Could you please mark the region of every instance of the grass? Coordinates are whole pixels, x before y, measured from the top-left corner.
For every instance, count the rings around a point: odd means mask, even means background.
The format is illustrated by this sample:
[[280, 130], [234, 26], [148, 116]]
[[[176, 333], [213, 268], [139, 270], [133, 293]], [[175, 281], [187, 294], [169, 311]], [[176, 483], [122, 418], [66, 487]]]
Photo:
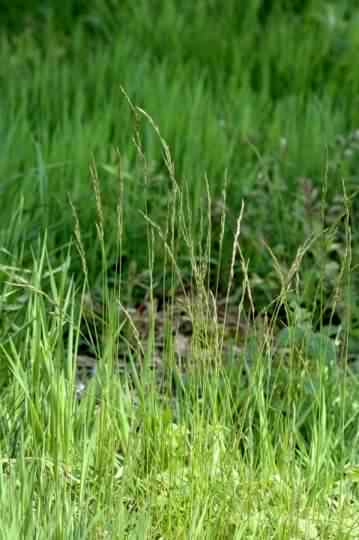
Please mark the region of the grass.
[[[358, 537], [358, 353], [357, 204], [358, 126], [357, 9], [354, 2], [253, 3], [245, 10], [230, 0], [223, 6], [200, 2], [184, 7], [172, 0], [162, 6], [96, 1], [83, 5], [64, 2], [61, 13], [46, 2], [31, 16], [8, 10], [0, 51], [1, 114], [0, 319], [0, 476], [0, 536], [4, 538], [204, 538], [353, 539]], [[76, 395], [78, 359], [90, 357], [97, 369], [79, 400]]]

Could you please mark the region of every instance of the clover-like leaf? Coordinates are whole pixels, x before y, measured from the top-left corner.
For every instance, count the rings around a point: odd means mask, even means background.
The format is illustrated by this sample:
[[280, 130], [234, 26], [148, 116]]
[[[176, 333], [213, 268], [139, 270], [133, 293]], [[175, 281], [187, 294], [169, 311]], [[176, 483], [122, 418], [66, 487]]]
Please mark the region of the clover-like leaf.
[[334, 341], [324, 334], [314, 332], [309, 329], [298, 326], [299, 327], [290, 327], [282, 329], [280, 332], [277, 339], [277, 344], [279, 348], [296, 348], [301, 349], [307, 358], [311, 360], [323, 360], [328, 364], [335, 364], [337, 356], [336, 347]]

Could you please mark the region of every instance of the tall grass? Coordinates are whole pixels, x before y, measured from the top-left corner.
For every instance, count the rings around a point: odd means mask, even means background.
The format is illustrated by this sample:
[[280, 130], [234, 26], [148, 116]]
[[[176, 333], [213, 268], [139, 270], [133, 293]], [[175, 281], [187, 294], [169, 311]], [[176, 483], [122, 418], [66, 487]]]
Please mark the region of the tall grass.
[[[298, 7], [252, 2], [246, 9], [231, 1], [222, 6], [200, 2], [184, 7], [171, 0], [159, 11], [147, 3], [95, 2], [81, 7], [73, 24], [73, 3], [66, 2], [60, 20], [50, 8], [18, 34], [3, 33], [0, 54], [1, 115], [0, 322], [0, 535], [4, 538], [281, 538], [358, 538], [358, 469], [357, 290], [356, 203], [355, 191], [358, 138], [355, 8], [350, 1], [335, 5], [307, 1]], [[78, 364], [85, 353], [94, 360], [96, 371], [78, 400]], [[191, 323], [191, 340], [177, 330], [180, 316]]]
[[[14, 259], [3, 267], [2, 304], [8, 339], [1, 344], [3, 374], [1, 438], [2, 469], [1, 496], [1, 529], [4, 538], [154, 538], [158, 537], [261, 538], [355, 538], [357, 534], [356, 507], [358, 380], [346, 369], [345, 344], [335, 347], [335, 363], [330, 356], [325, 338], [313, 352], [316, 334], [308, 324], [308, 316], [293, 306], [293, 282], [299, 291], [301, 262], [309, 244], [300, 249], [288, 275], [280, 275], [282, 289], [272, 316], [265, 313], [243, 334], [236, 332], [237, 347], [226, 353], [224, 330], [216, 316], [216, 299], [207, 287], [211, 240], [192, 242], [183, 196], [173, 176], [173, 206], [169, 209], [167, 227], [162, 229], [145, 213], [150, 273], [148, 339], [142, 343], [138, 334], [134, 347], [129, 345], [130, 366], [121, 375], [116, 368], [125, 321], [131, 322], [131, 315], [122, 304], [127, 282], [108, 283], [107, 272], [106, 226], [100, 185], [94, 168], [92, 172], [97, 235], [102, 255], [101, 308], [88, 307], [89, 281], [87, 256], [79, 227], [75, 237], [83, 268], [83, 289], [76, 288], [71, 269], [71, 255], [63, 250], [61, 267], [52, 267], [46, 236], [40, 241], [39, 252], [27, 268]], [[171, 230], [172, 219], [177, 224], [192, 267], [191, 291], [184, 289], [185, 302], [193, 327], [189, 366], [183, 371], [174, 360], [172, 332], [168, 334], [160, 374], [150, 370], [155, 351], [154, 257], [153, 245], [158, 241], [167, 255], [166, 273], [181, 281], [181, 272], [175, 256], [176, 245]], [[75, 372], [77, 351], [85, 331], [84, 316], [99, 332], [94, 335], [97, 372], [79, 403], [75, 394]], [[244, 275], [242, 300], [238, 304], [238, 324], [251, 321], [246, 312], [246, 297], [251, 296], [246, 257], [239, 247], [245, 210], [238, 219], [231, 260], [231, 276], [238, 256]], [[276, 325], [280, 306], [287, 310], [293, 335], [277, 337]], [[345, 290], [350, 273], [350, 243], [341, 262], [339, 289]], [[173, 162], [164, 139], [159, 140], [166, 154], [169, 174], [173, 175]], [[174, 311], [168, 310], [168, 325], [176, 326]], [[306, 333], [308, 341], [295, 338], [299, 329]], [[226, 309], [230, 310], [231, 288], [226, 295]], [[350, 241], [350, 224], [347, 220], [346, 237]], [[281, 273], [279, 260], [272, 263]], [[208, 210], [204, 210], [203, 219], [208, 219]], [[225, 206], [220, 220], [225, 222]], [[210, 190], [207, 204], [211, 206]]]
[[[10, 220], [13, 197], [20, 192], [26, 195], [26, 213], [29, 217], [28, 233], [30, 241], [46, 225], [53, 231], [54, 245], [67, 243], [72, 225], [70, 215], [65, 210], [68, 191], [76, 202], [87, 201], [80, 205], [80, 220], [89, 234], [84, 240], [87, 251], [92, 250], [96, 260], [99, 246], [93, 243], [93, 205], [89, 205], [88, 164], [95, 158], [103, 184], [107, 220], [113, 219], [112, 206], [114, 179], [111, 172], [117, 165], [116, 148], [120, 149], [122, 172], [128, 185], [125, 209], [131, 215], [124, 239], [124, 252], [143, 267], [146, 235], [137, 217], [137, 210], [147, 206], [154, 220], [165, 219], [169, 182], [159, 145], [148, 126], [143, 126], [143, 142], [149, 162], [149, 182], [144, 190], [141, 181], [141, 166], [130, 143], [132, 119], [119, 85], [124, 86], [131, 99], [152, 115], [172, 149], [179, 183], [188, 185], [194, 219], [192, 229], [195, 234], [205, 191], [204, 172], [209, 177], [214, 200], [222, 192], [224, 171], [228, 170], [229, 210], [233, 220], [240, 210], [242, 197], [255, 199], [247, 211], [248, 227], [242, 232], [247, 252], [261, 277], [269, 270], [269, 259], [258, 253], [257, 238], [264, 236], [267, 241], [273, 239], [293, 257], [298, 244], [304, 241], [302, 220], [296, 215], [290, 193], [301, 192], [298, 176], [309, 176], [318, 188], [328, 156], [330, 160], [330, 193], [335, 192], [343, 173], [350, 186], [354, 184], [356, 156], [341, 155], [342, 148], [335, 145], [336, 135], [348, 135], [358, 124], [356, 97], [359, 79], [355, 59], [355, 12], [349, 3], [340, 7], [309, 4], [300, 15], [274, 9], [264, 16], [258, 1], [243, 9], [230, 1], [220, 18], [215, 5], [181, 8], [169, 1], [156, 17], [156, 25], [150, 24], [155, 12], [145, 4], [135, 10], [125, 3], [121, 7], [108, 2], [105, 9], [94, 3], [66, 35], [55, 17], [39, 18], [41, 33], [37, 31], [36, 20], [17, 38], [3, 34], [1, 51], [2, 109], [0, 129], [3, 147], [0, 169], [3, 182], [3, 224]], [[227, 241], [225, 252], [228, 270], [231, 248]], [[143, 243], [143, 250], [131, 250], [134, 241]], [[21, 80], [21, 84], [5, 83]]]

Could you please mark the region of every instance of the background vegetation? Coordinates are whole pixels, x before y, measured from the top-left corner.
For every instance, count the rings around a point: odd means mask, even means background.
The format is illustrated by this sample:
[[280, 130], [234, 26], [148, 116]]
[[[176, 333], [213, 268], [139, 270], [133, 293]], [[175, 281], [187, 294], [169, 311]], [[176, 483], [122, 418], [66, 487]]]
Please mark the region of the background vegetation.
[[[1, 521], [4, 538], [196, 538], [356, 538], [358, 533], [352, 511], [356, 506], [358, 390], [355, 372], [359, 350], [358, 260], [359, 66], [359, 6], [355, 0], [290, 2], [283, 0], [164, 2], [102, 0], [86, 2], [53, 2], [12, 2], [2, 9], [0, 59], [0, 272], [1, 408], [2, 500]], [[166, 399], [160, 396], [151, 369], [138, 369], [138, 357], [152, 358], [155, 336], [150, 313], [156, 302], [175, 303], [178, 290], [187, 291], [193, 335], [192, 356], [201, 368], [189, 377], [171, 366]], [[147, 340], [132, 336], [131, 379], [111, 376], [119, 353], [118, 336], [131, 321], [131, 310], [149, 306]], [[96, 383], [79, 404], [73, 392], [77, 354], [84, 346], [100, 363]], [[237, 328], [229, 337], [238, 350], [223, 367], [224, 329], [213, 314], [223, 302], [230, 312], [234, 302], [245, 320], [246, 330]], [[170, 332], [164, 328], [166, 359], [174, 356]], [[98, 295], [100, 309], [87, 300]], [[212, 361], [203, 362], [205, 348]], [[177, 386], [174, 407], [172, 384]], [[133, 406], [133, 386], [138, 400]]]

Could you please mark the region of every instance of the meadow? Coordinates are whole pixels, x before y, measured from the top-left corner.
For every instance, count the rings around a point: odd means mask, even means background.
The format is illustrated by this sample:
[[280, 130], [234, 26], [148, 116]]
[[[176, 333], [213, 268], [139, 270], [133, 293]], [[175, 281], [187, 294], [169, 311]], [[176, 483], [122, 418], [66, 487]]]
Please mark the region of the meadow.
[[49, 1], [23, 3], [14, 1], [0, 21], [0, 506], [0, 539], [143, 539], [359, 539], [359, 431], [358, 173], [359, 159], [359, 7], [355, 0], [327, 1], [176, 1], [63, 0], [60, 6]]

